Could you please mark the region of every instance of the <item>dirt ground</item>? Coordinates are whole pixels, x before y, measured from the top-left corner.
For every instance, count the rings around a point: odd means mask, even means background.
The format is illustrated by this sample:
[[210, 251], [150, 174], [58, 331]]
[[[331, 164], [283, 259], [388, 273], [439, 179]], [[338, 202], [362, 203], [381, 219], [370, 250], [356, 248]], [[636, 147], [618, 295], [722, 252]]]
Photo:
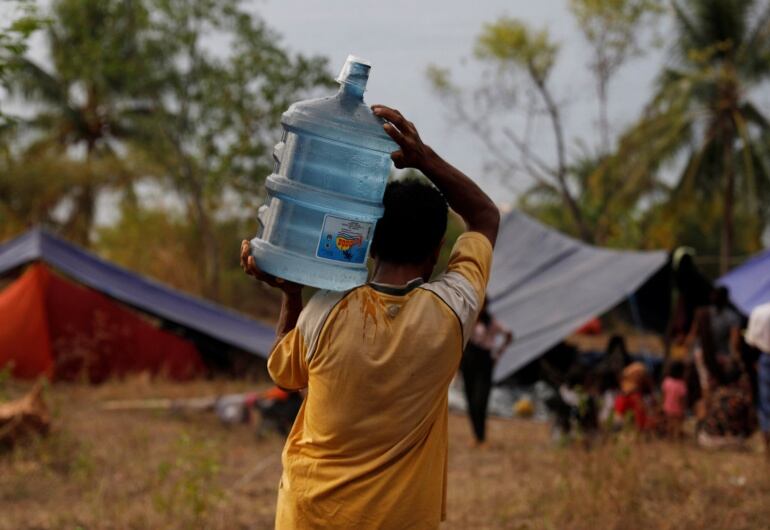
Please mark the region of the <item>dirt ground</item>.
[[[250, 426], [222, 427], [211, 413], [173, 415], [163, 411], [114, 412], [101, 410], [104, 400], [122, 398], [203, 396], [249, 389], [244, 382], [214, 382], [179, 384], [135, 381], [98, 386], [56, 385], [46, 391], [55, 419], [55, 429], [47, 438], [33, 441], [0, 455], [0, 529], [162, 529], [167, 528], [272, 529], [276, 488], [279, 478], [282, 441], [277, 435], [257, 441]], [[689, 443], [641, 442], [627, 436], [589, 451], [576, 447], [560, 447], [550, 442], [547, 425], [521, 420], [492, 420], [490, 428], [491, 447], [480, 450], [468, 449], [470, 438], [466, 417], [452, 415], [449, 420], [451, 440], [449, 465], [448, 518], [442, 529], [675, 529], [690, 528], [753, 529], [770, 527], [770, 471], [755, 437], [749, 451], [712, 453], [698, 449]]]

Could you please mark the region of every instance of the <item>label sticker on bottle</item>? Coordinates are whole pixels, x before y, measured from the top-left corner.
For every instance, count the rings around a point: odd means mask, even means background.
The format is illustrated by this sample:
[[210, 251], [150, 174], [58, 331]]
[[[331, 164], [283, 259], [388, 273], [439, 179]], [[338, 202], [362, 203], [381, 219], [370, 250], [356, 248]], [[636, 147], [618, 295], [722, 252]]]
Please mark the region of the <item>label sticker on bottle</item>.
[[317, 257], [341, 262], [361, 264], [365, 262], [371, 233], [374, 224], [335, 217], [326, 214], [317, 251]]

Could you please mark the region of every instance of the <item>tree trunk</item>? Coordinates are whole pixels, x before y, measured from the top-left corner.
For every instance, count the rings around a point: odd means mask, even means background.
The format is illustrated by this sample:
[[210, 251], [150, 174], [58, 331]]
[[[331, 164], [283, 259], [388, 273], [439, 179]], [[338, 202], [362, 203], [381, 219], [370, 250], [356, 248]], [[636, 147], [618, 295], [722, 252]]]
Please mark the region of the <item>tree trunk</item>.
[[191, 197], [194, 219], [200, 231], [202, 250], [204, 279], [203, 292], [205, 297], [215, 300], [219, 300], [220, 288], [220, 277], [219, 248], [217, 239], [213, 229], [212, 222], [205, 205], [205, 200], [202, 187], [195, 177], [190, 176], [188, 180], [192, 183]]
[[564, 138], [561, 120], [559, 110], [556, 104], [546, 86], [541, 82], [536, 80], [536, 85], [546, 105], [551, 122], [555, 138], [557, 150], [557, 163], [556, 178], [558, 182], [561, 196], [573, 219], [576, 224], [580, 238], [584, 241], [590, 243], [592, 239], [592, 234], [585, 222], [581, 211], [576, 201], [570, 192], [567, 181], [567, 170]]
[[[95, 217], [97, 194], [98, 189], [94, 182], [94, 177], [91, 164], [88, 164], [85, 176], [85, 180], [75, 198], [69, 217], [65, 224], [64, 231], [67, 236], [74, 242], [87, 248], [90, 246], [90, 235]], [[87, 146], [87, 160], [89, 161], [93, 158], [94, 144], [90, 141]]]
[[601, 139], [601, 149], [603, 156], [610, 152], [610, 130], [608, 114], [608, 107], [607, 81], [605, 78], [601, 78], [598, 82], [597, 88], [599, 104], [599, 124]]
[[723, 149], [724, 190], [723, 205], [723, 217], [720, 254], [720, 274], [723, 275], [729, 272], [733, 246], [734, 224], [734, 216], [733, 212], [734, 204], [734, 183], [735, 177], [734, 172], [732, 139], [730, 134], [726, 134]]
[[90, 232], [93, 225], [95, 213], [96, 191], [91, 183], [84, 184], [73, 206], [73, 211], [71, 214], [68, 228], [69, 236], [73, 241], [87, 248], [90, 246]]

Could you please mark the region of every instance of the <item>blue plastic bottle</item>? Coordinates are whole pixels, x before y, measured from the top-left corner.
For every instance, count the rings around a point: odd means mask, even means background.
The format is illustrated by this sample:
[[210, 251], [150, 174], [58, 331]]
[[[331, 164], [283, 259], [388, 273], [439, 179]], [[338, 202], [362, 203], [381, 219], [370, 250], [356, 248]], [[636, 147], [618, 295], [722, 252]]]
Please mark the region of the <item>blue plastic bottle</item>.
[[275, 169], [265, 182], [269, 200], [260, 209], [261, 234], [251, 241], [251, 251], [259, 268], [275, 276], [306, 285], [333, 290], [346, 290], [365, 283], [367, 278], [366, 260], [376, 222], [383, 214], [382, 199], [391, 167], [390, 153], [399, 148], [383, 130], [382, 123], [364, 102], [363, 97], [370, 70], [370, 63], [350, 55], [337, 80], [342, 85], [336, 96], [294, 103], [282, 116], [283, 137], [274, 149]]

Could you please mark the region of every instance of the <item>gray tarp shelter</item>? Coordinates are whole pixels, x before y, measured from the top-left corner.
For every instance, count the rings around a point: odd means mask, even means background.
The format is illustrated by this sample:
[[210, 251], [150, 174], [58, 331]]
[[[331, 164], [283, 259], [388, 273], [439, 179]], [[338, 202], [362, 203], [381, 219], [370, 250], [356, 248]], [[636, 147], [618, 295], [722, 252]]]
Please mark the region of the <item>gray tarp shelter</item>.
[[544, 353], [577, 329], [588, 320], [607, 311], [633, 293], [652, 275], [665, 265], [669, 254], [664, 251], [639, 252], [611, 250], [591, 246], [566, 236], [539, 223], [521, 212], [514, 211], [503, 217], [497, 241], [488, 293], [490, 312], [515, 333], [515, 341], [495, 366], [494, 381], [500, 381]]
[[224, 307], [179, 291], [111, 263], [39, 228], [35, 228], [18, 237], [0, 245], [0, 274], [33, 261], [42, 261], [75, 280], [126, 304], [165, 320], [264, 358], [268, 356], [275, 338], [274, 330], [269, 326]]

